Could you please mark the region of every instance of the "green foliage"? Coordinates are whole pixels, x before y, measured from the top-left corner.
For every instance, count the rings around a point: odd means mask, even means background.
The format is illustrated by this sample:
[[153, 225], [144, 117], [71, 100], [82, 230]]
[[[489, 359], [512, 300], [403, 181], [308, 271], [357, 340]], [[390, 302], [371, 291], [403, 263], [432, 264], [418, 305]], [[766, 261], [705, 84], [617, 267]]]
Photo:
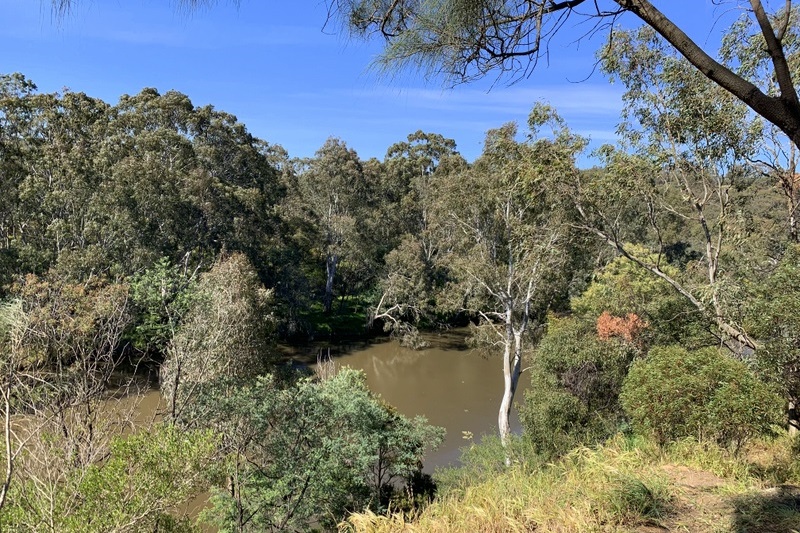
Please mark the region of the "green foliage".
[[[262, 142], [252, 137], [235, 118], [210, 107], [196, 108], [186, 96], [173, 90], [162, 95], [150, 88], [134, 96], [124, 95], [115, 107], [81, 93], [37, 94], [35, 86], [19, 74], [0, 78], [0, 144], [3, 153], [2, 174], [3, 198], [0, 202], [0, 228], [4, 244], [0, 248], [0, 263], [8, 263], [15, 271], [3, 271], [0, 282], [22, 273], [42, 273], [51, 268], [70, 281], [82, 281], [98, 273], [114, 278], [142, 271], [162, 256], [176, 261], [192, 252], [194, 257], [211, 259], [222, 249], [242, 251], [258, 264], [266, 266], [277, 223], [273, 207], [284, 193]], [[271, 273], [267, 267], [261, 274], [266, 279]]]
[[275, 531], [307, 529], [313, 521], [335, 525], [349, 510], [385, 509], [397, 483], [410, 480], [421, 468], [421, 460], [426, 447], [436, 447], [443, 439], [443, 430], [429, 426], [422, 417], [410, 420], [400, 415], [369, 392], [363, 373], [345, 369], [332, 378], [322, 382], [303, 380], [292, 386], [282, 387], [271, 377], [264, 377], [223, 397], [212, 393], [199, 399], [213, 405], [214, 417], [207, 422], [226, 435], [226, 449], [229, 453], [228, 474], [233, 484], [232, 489], [215, 493], [212, 510], [206, 516], [224, 531]]
[[288, 217], [293, 225], [305, 230], [305, 244], [316, 258], [318, 275], [322, 282], [318, 288], [324, 308], [328, 314], [332, 311], [334, 284], [338, 284], [340, 278], [350, 278], [347, 285], [362, 285], [371, 278], [375, 269], [372, 264], [373, 256], [369, 248], [374, 245], [366, 223], [370, 216], [370, 201], [373, 196], [373, 184], [368, 171], [355, 152], [339, 139], [329, 138], [313, 157], [297, 165], [301, 168], [292, 185], [291, 195], [285, 207]]
[[36, 498], [38, 484], [47, 478], [21, 480], [19, 486], [13, 486], [6, 509], [0, 515], [0, 527], [5, 531], [50, 531], [82, 533], [116, 531], [190, 531], [189, 525], [168, 515], [177, 506], [208, 489], [206, 472], [215, 459], [217, 439], [211, 432], [183, 432], [172, 426], [163, 425], [125, 437], [118, 437], [112, 442], [107, 459], [84, 468], [73, 468], [59, 478], [52, 479], [58, 484], [47, 498]]
[[201, 386], [212, 386], [217, 380], [231, 387], [268, 371], [275, 360], [274, 319], [270, 312], [271, 292], [264, 289], [246, 257], [240, 253], [218, 260], [210, 271], [201, 276], [196, 288], [196, 294], [182, 324], [169, 345], [166, 359], [161, 367], [161, 390], [168, 402], [170, 417], [179, 418], [186, 408], [193, 411], [191, 418], [198, 419], [203, 417], [193, 406], [193, 398]]
[[383, 231], [388, 232], [387, 241], [395, 248], [403, 235], [412, 235], [426, 239], [424, 234], [428, 229], [428, 212], [435, 199], [430, 196], [434, 191], [433, 184], [450, 172], [465, 167], [466, 163], [456, 149], [456, 142], [437, 134], [418, 131], [407, 136], [406, 141], [396, 143], [387, 149], [381, 176], [380, 192], [388, 201], [381, 205], [381, 217], [384, 221]]
[[[717, 340], [708, 332], [709, 324], [694, 306], [665, 281], [623, 257], [617, 257], [595, 273], [591, 283], [584, 293], [572, 300], [571, 305], [574, 312], [594, 322], [604, 311], [621, 318], [633, 313], [648, 323], [642, 332], [640, 341], [642, 348], [654, 345], [680, 344], [687, 347], [700, 347], [712, 344]], [[642, 246], [626, 245], [630, 253], [651, 263], [657, 263], [659, 258]], [[661, 267], [668, 276], [677, 277], [681, 274], [676, 267], [666, 264]]]
[[305, 331], [309, 338], [318, 339], [356, 338], [366, 335], [368, 322], [368, 308], [371, 301], [368, 297], [358, 296], [340, 298], [332, 313], [326, 313], [322, 304], [317, 302], [309, 304], [306, 310], [299, 314], [299, 318], [303, 323]]
[[602, 67], [606, 74], [621, 81], [627, 89], [623, 97], [626, 105], [623, 112], [625, 137], [633, 145], [647, 148], [663, 157], [680, 157], [693, 162], [699, 167], [735, 160], [751, 149], [758, 131], [750, 128], [745, 104], [705, 76], [679, 53], [654, 29], [645, 25], [635, 30], [614, 32], [612, 41], [600, 53]]
[[738, 450], [745, 441], [754, 437], [770, 433], [773, 425], [779, 423], [783, 401], [766, 385], [757, 379], [743, 363], [736, 361], [712, 348], [690, 351], [678, 346], [653, 348], [646, 359], [635, 361], [626, 379], [620, 397], [623, 407], [638, 431], [653, 434], [660, 444], [688, 436], [713, 439], [722, 445]]
[[763, 347], [756, 351], [755, 355], [759, 370], [772, 381], [778, 385], [786, 396], [793, 399], [800, 398], [800, 375], [798, 371], [800, 340], [800, 295], [797, 290], [800, 285], [800, 244], [788, 247], [776, 268], [760, 283], [753, 285], [752, 305], [748, 309], [748, 321], [756, 336], [763, 341]]
[[436, 223], [441, 197], [442, 184], [450, 180], [453, 175], [466, 169], [466, 163], [456, 150], [455, 142], [439, 135], [419, 131], [408, 136], [408, 140], [391, 146], [387, 151], [384, 166], [382, 192], [389, 194], [392, 200], [382, 206], [382, 218], [397, 221], [390, 229], [392, 246], [385, 256], [385, 272], [378, 283], [379, 294], [372, 318], [382, 320], [385, 330], [399, 336], [404, 344], [419, 347], [422, 343], [418, 336], [417, 325], [428, 325], [440, 319], [439, 313], [451, 312], [438, 298], [449, 277], [448, 266], [436, 262], [441, 236], [440, 225]]
[[548, 456], [564, 453], [579, 444], [589, 444], [603, 440], [616, 432], [624, 420], [618, 398], [628, 367], [638, 352], [637, 348], [618, 339], [600, 340], [596, 334], [594, 322], [575, 317], [550, 318], [547, 332], [537, 348], [531, 368], [532, 384], [525, 394], [525, 402], [520, 414], [525, 436], [539, 453]]
[[196, 283], [195, 272], [189, 272], [187, 266], [172, 265], [168, 258], [162, 258], [143, 273], [132, 276], [130, 280], [130, 290], [132, 302], [136, 308], [136, 320], [130, 335], [136, 348], [143, 351], [151, 351], [159, 354], [163, 354], [193, 303], [194, 291]]

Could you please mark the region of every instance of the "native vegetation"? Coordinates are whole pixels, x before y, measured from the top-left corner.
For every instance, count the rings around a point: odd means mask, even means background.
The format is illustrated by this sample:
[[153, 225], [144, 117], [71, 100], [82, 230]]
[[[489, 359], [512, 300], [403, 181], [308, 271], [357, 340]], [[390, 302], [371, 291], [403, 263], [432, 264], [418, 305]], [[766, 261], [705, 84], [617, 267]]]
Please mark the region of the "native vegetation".
[[[355, 32], [379, 32], [389, 39], [383, 61], [416, 62], [463, 81], [498, 70], [526, 75], [566, 16], [589, 14], [601, 21], [632, 13], [647, 23], [640, 30], [614, 31], [597, 58], [602, 71], [625, 86], [620, 145], [600, 148], [600, 166], [579, 170], [574, 162], [587, 145], [546, 102], [534, 104], [525, 131], [510, 123], [488, 132], [481, 157], [468, 163], [450, 138], [419, 131], [388, 148], [384, 160], [363, 160], [341, 139], [330, 138], [312, 158], [293, 158], [279, 146], [256, 138], [234, 117], [210, 106], [197, 108], [184, 94], [146, 89], [111, 104], [78, 92], [43, 94], [20, 73], [0, 77], [0, 421], [0, 528], [4, 531], [192, 531], [202, 523], [230, 532], [323, 529], [489, 531], [521, 530], [618, 531], [653, 525], [701, 530], [722, 512], [730, 530], [788, 531], [799, 524], [800, 455], [789, 430], [798, 428], [800, 395], [797, 147], [800, 136], [800, 110], [793, 81], [797, 67], [797, 10], [790, 2], [767, 14], [759, 0], [729, 29], [716, 60], [697, 46], [647, 1], [492, 3], [488, 2], [341, 1], [334, 3]], [[368, 389], [363, 375], [353, 370], [311, 372], [285, 363], [277, 343], [386, 332], [415, 347], [423, 343], [419, 330], [469, 325], [471, 343], [497, 356], [503, 384], [496, 439], [466, 449], [462, 467], [437, 472], [436, 485], [421, 471], [425, 450], [442, 442], [442, 430], [401, 414]], [[163, 404], [155, 420], [136, 419], [137, 388], [147, 371], [157, 376]], [[521, 409], [522, 435], [512, 435], [508, 420], [522, 372], [532, 375]], [[180, 509], [202, 494], [211, 495], [201, 516], [189, 518]], [[688, 512], [687, 493], [700, 504]]]

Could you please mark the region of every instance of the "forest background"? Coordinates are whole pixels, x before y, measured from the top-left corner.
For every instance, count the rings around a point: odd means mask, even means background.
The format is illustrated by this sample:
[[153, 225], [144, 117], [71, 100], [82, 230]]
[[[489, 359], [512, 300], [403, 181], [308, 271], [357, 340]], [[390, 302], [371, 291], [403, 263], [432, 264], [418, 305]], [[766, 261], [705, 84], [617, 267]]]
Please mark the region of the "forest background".
[[[766, 121], [676, 53], [649, 27], [614, 31], [597, 58], [599, 69], [624, 87], [619, 146], [598, 147], [599, 166], [582, 170], [575, 164], [588, 145], [548, 103], [534, 103], [524, 130], [512, 123], [488, 130], [481, 155], [468, 163], [453, 139], [419, 130], [389, 146], [383, 159], [363, 159], [340, 138], [328, 138], [312, 157], [294, 158], [282, 147], [256, 138], [233, 116], [210, 106], [197, 107], [182, 92], [147, 89], [112, 104], [77, 91], [42, 92], [21, 73], [0, 80], [0, 147], [4, 196], [0, 200], [0, 286], [2, 299], [4, 462], [0, 517], [3, 527], [54, 531], [190, 529], [195, 525], [173, 512], [185, 499], [215, 487], [206, 520], [230, 531], [332, 527], [353, 511], [411, 510], [431, 495], [432, 481], [420, 473], [424, 449], [442, 436], [422, 419], [406, 419], [368, 391], [362, 375], [349, 371], [313, 377], [280, 361], [276, 341], [337, 336], [378, 328], [413, 346], [421, 341], [418, 329], [470, 325], [473, 342], [500, 352], [505, 391], [498, 418], [503, 469], [518, 461], [507, 421], [521, 371], [533, 374], [523, 410], [524, 444], [534, 458], [553, 459], [620, 434], [645, 436], [660, 447], [691, 436], [736, 456], [751, 442], [797, 426], [798, 255], [796, 144], [785, 135], [791, 124]], [[728, 28], [717, 56], [739, 74], [793, 104], [763, 47], [761, 27], [746, 15]], [[121, 369], [157, 369], [166, 406], [163, 420], [139, 427], [107, 401], [120, 387], [133, 387], [136, 374]], [[779, 32], [790, 80], [797, 78], [797, 12], [778, 9], [769, 21]]]

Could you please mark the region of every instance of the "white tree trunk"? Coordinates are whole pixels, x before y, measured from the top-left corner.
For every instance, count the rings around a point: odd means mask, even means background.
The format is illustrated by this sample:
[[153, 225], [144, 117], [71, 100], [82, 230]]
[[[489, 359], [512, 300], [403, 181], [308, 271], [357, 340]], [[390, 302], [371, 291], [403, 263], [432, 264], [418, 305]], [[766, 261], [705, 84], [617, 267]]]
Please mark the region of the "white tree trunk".
[[[509, 309], [506, 313], [506, 330], [503, 359], [504, 389], [498, 416], [498, 425], [502, 446], [507, 448], [511, 432], [510, 423], [510, 415], [521, 372], [521, 358], [523, 346], [522, 335], [524, 331], [520, 330], [514, 331], [511, 312]], [[506, 466], [510, 466], [511, 462], [510, 456], [506, 452]]]

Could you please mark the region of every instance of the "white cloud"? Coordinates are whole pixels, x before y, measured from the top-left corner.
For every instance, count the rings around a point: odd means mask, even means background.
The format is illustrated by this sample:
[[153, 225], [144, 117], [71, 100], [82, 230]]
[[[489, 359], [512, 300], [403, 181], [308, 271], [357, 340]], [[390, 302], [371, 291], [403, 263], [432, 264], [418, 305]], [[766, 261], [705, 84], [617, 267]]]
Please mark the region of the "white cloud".
[[593, 84], [585, 83], [554, 87], [526, 87], [498, 88], [488, 91], [460, 88], [449, 90], [435, 90], [431, 89], [378, 87], [374, 89], [361, 89], [350, 92], [351, 96], [367, 99], [376, 99], [384, 101], [388, 98], [392, 98], [411, 108], [430, 109], [441, 111], [476, 112], [482, 113], [527, 115], [536, 101], [544, 101], [550, 103], [565, 117], [578, 114], [600, 116], [618, 116], [622, 106], [620, 89], [609, 84]]

